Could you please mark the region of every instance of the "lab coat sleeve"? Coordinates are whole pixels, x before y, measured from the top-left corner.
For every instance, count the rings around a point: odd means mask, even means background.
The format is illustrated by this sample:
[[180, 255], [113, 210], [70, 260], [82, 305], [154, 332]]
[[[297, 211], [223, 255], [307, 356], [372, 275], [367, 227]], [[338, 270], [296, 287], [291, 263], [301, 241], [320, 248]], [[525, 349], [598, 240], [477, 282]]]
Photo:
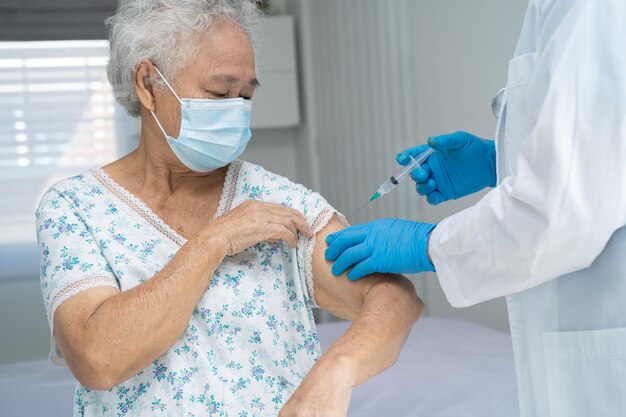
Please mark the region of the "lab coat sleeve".
[[444, 220], [432, 232], [429, 248], [442, 287], [450, 303], [459, 308], [533, 287], [568, 273], [588, 267], [603, 250], [614, 232], [626, 224], [626, 1], [610, 0], [601, 3], [583, 0], [571, 9], [552, 33], [540, 32], [534, 70], [521, 85], [509, 85], [514, 93], [508, 103], [517, 111], [507, 113], [506, 143], [520, 143], [519, 151], [507, 156], [515, 160], [509, 175], [500, 179], [500, 184], [475, 205]]

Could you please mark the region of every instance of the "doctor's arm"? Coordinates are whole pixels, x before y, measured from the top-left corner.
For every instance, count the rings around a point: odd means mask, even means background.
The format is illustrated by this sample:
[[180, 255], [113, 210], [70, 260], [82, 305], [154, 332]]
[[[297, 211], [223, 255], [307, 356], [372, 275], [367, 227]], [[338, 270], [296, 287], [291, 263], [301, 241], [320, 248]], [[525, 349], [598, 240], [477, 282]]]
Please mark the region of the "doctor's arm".
[[344, 228], [335, 216], [326, 227], [318, 233], [313, 256], [313, 271], [316, 302], [324, 309], [335, 315], [352, 321], [352, 325], [345, 334], [330, 347], [322, 356], [281, 411], [280, 417], [313, 416], [343, 416], [347, 414], [351, 389], [393, 365], [407, 338], [413, 325], [422, 313], [423, 305], [410, 281], [403, 276], [375, 274], [358, 281], [350, 281], [343, 276], [335, 277], [331, 271], [332, 264], [326, 261], [324, 254], [326, 247], [326, 236]]
[[[520, 79], [521, 85], [510, 85], [507, 119], [506, 145], [520, 145], [511, 174], [474, 206], [442, 221], [431, 234], [429, 252], [448, 300], [455, 306], [465, 306], [530, 288], [568, 273], [588, 267], [602, 251], [614, 232], [626, 224], [626, 117], [626, 78], [623, 71], [626, 63], [623, 47], [626, 43], [626, 3], [619, 1], [610, 1], [600, 7], [595, 2], [579, 2], [535, 56], [522, 56], [510, 62], [509, 79]], [[528, 59], [536, 59], [534, 73], [523, 73]]]

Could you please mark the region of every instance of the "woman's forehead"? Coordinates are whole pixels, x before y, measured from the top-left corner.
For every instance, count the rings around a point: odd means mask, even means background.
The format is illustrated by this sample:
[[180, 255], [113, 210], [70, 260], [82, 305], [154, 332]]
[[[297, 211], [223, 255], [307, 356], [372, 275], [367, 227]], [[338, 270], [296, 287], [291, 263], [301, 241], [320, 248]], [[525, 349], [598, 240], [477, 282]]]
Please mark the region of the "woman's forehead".
[[224, 22], [215, 26], [208, 32], [199, 34], [197, 38], [199, 55], [204, 55], [207, 59], [230, 60], [249, 60], [254, 61], [254, 52], [252, 44], [247, 34], [237, 25], [231, 22]]
[[246, 35], [240, 30], [234, 30], [226, 28], [221, 31], [217, 30], [213, 33], [207, 34], [198, 38], [199, 46], [196, 53], [192, 58], [187, 68], [191, 76], [205, 82], [223, 82], [231, 84], [244, 82], [257, 85], [255, 70], [255, 60], [252, 46]]

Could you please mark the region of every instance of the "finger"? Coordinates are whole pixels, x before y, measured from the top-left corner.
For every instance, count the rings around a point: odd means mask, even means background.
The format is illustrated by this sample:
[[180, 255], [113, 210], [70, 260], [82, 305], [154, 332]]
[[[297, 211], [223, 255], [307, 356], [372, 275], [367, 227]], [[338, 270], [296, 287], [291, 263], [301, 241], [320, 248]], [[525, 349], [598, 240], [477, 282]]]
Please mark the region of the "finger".
[[459, 150], [466, 146], [473, 136], [466, 132], [457, 132], [450, 134], [444, 135], [428, 138], [428, 144], [434, 149], [440, 151]]
[[368, 223], [361, 223], [363, 224], [358, 224], [339, 231], [332, 234], [327, 235], [326, 239], [326, 243], [329, 245], [333, 243], [337, 238], [345, 233], [350, 232], [359, 231], [357, 230], [362, 230], [367, 227]]
[[435, 181], [431, 178], [427, 182], [420, 184], [416, 184], [416, 189], [418, 194], [423, 196], [427, 196], [431, 193], [436, 189], [436, 185]]
[[280, 216], [286, 219], [295, 226], [298, 231], [304, 235], [309, 238], [313, 236], [313, 234], [310, 228], [304, 215], [296, 210], [278, 205], [268, 208], [268, 210], [275, 215]]
[[306, 218], [302, 217], [289, 217], [290, 220], [299, 232], [306, 236], [306, 237], [310, 238], [314, 235], [308, 223], [307, 222]]
[[365, 231], [359, 229], [355, 230], [347, 229], [337, 237], [328, 247], [325, 252], [325, 257], [327, 261], [334, 261], [347, 249], [363, 242], [367, 235]]
[[261, 203], [269, 210], [275, 213], [281, 213], [285, 214], [288, 213], [296, 217], [306, 218], [303, 213], [295, 209], [282, 204], [266, 202]]
[[[419, 166], [421, 167], [414, 171], [413, 172], [411, 176], [414, 181], [418, 183], [425, 182], [428, 178], [432, 177], [432, 169], [428, 163], [425, 163]], [[414, 173], [419, 170], [423, 171], [426, 175], [426, 178], [421, 181], [418, 181], [418, 179], [413, 177], [413, 173]], [[419, 173], [415, 175], [423, 175]]]
[[336, 239], [342, 235], [347, 231], [351, 229], [349, 228], [338, 231], [332, 234], [327, 235], [326, 240], [327, 245], [331, 245]]
[[361, 244], [351, 247], [345, 250], [339, 257], [332, 267], [332, 271], [333, 275], [338, 276], [342, 275], [347, 269], [353, 265], [358, 263], [367, 258], [371, 255], [371, 251], [365, 243], [361, 243]]
[[349, 272], [347, 276], [350, 281], [355, 281], [366, 276], [374, 273], [379, 271], [375, 271], [375, 264], [372, 258], [368, 257], [359, 263]]
[[396, 156], [396, 161], [401, 165], [407, 165], [411, 161], [411, 157], [415, 158], [424, 152], [429, 148], [430, 145], [424, 144], [414, 147], [410, 148], [398, 153]]
[[271, 215], [268, 219], [269, 223], [280, 224], [284, 226], [290, 230], [294, 235], [297, 235], [298, 231], [291, 218], [292, 217], [276, 215]]
[[434, 191], [427, 195], [427, 201], [432, 205], [437, 205], [445, 201], [447, 201], [446, 200], [442, 193], [438, 191]]
[[266, 208], [273, 213], [284, 215], [289, 215], [293, 217], [298, 217], [303, 219], [307, 219], [306, 218], [303, 213], [293, 208], [279, 204], [275, 203], [264, 203]]
[[283, 224], [273, 223], [268, 223], [267, 228], [267, 237], [263, 240], [272, 241], [276, 241], [281, 240], [287, 243], [290, 247], [294, 248], [297, 244], [297, 234]]
[[429, 165], [425, 163], [420, 166], [420, 167], [416, 169], [410, 174], [412, 179], [417, 183], [422, 183], [426, 181], [430, 177], [432, 172]]

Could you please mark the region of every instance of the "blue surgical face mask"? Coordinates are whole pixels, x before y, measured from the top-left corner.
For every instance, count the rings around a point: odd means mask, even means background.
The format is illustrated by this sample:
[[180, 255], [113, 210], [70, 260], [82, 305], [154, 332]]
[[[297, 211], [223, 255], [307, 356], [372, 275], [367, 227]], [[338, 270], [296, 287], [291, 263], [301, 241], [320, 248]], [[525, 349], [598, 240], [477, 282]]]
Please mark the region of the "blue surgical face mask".
[[225, 166], [234, 161], [242, 154], [251, 137], [250, 125], [251, 101], [242, 98], [226, 99], [181, 99], [156, 67], [156, 71], [181, 104], [181, 124], [179, 134], [177, 139], [167, 135], [155, 114], [151, 112], [157, 124], [164, 134], [169, 145], [174, 153], [183, 164], [190, 169], [197, 172], [210, 172]]

